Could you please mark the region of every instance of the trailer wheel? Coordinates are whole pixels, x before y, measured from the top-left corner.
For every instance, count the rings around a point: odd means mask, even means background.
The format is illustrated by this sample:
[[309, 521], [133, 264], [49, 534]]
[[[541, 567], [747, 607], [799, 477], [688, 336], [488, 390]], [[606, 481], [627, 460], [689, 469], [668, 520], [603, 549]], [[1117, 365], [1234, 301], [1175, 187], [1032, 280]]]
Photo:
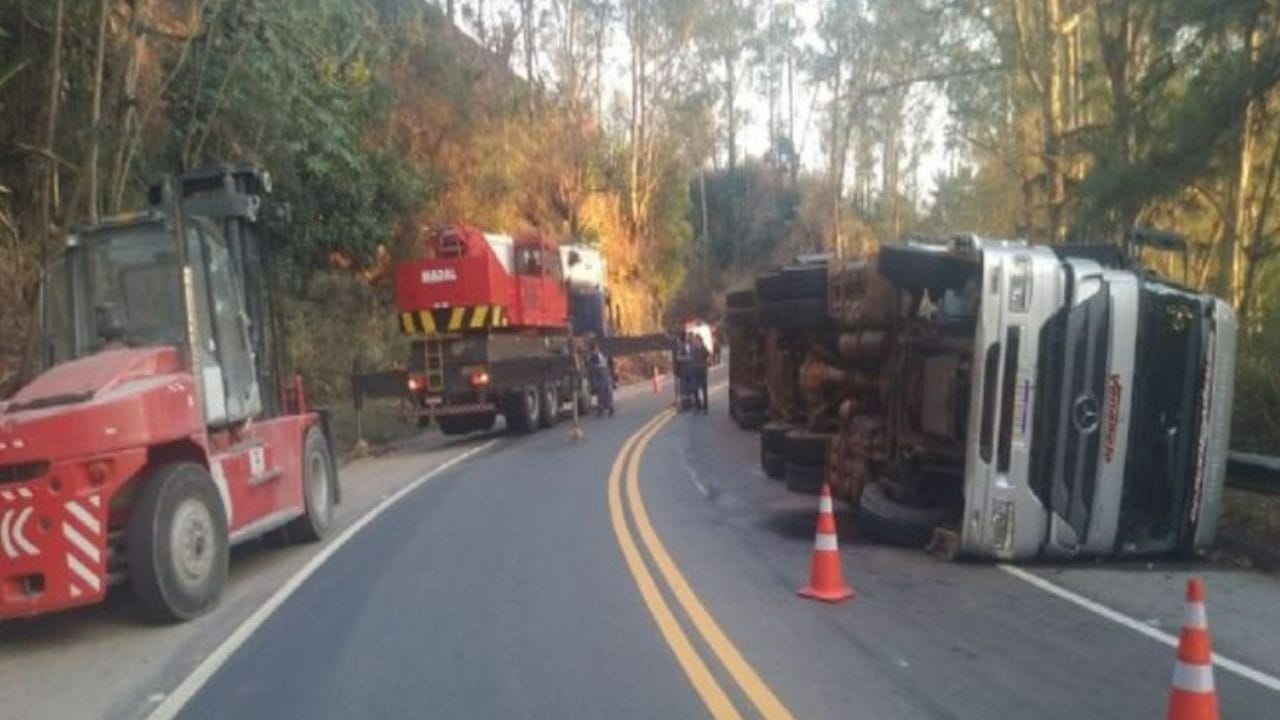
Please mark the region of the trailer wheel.
[[305, 513], [287, 525], [289, 537], [296, 542], [307, 543], [317, 542], [324, 537], [332, 521], [333, 505], [333, 485], [336, 479], [331, 477], [329, 471], [332, 466], [329, 447], [319, 427], [312, 427], [306, 433], [303, 449], [303, 482]]
[[526, 434], [533, 431], [536, 427], [538, 418], [539, 396], [538, 389], [534, 386], [529, 386], [508, 394], [505, 400], [504, 414], [509, 432], [516, 434]]
[[156, 468], [145, 480], [126, 529], [129, 580], [135, 596], [151, 619], [162, 622], [173, 622], [191, 619], [208, 611], [215, 605], [226, 582], [229, 558], [227, 517], [217, 489], [208, 471], [196, 463], [177, 463]]
[[899, 503], [890, 498], [885, 491], [882, 481], [868, 483], [862, 490], [858, 504], [858, 529], [872, 538], [888, 544], [910, 547], [923, 547], [931, 538], [934, 528], [952, 521], [951, 513], [944, 508], [920, 508]]
[[558, 392], [555, 383], [545, 383], [539, 389], [539, 402], [537, 422], [539, 428], [550, 428], [554, 426], [558, 418], [559, 407]]

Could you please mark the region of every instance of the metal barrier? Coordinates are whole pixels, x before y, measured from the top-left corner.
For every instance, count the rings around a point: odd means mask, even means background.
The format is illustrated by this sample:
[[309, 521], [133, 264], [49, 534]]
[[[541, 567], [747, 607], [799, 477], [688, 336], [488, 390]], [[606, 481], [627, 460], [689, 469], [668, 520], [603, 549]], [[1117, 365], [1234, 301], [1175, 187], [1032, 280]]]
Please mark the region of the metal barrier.
[[1232, 451], [1228, 453], [1226, 485], [1232, 488], [1265, 495], [1275, 496], [1280, 495], [1280, 457], [1267, 455]]

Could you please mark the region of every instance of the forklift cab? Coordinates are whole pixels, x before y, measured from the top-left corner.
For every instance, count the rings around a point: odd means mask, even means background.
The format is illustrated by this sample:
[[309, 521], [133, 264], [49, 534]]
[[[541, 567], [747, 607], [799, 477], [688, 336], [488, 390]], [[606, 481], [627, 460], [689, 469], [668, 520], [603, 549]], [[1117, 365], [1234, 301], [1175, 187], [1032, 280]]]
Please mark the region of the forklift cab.
[[262, 205], [256, 196], [243, 193], [265, 174], [244, 168], [238, 171], [192, 173], [179, 177], [176, 187], [157, 186], [151, 191], [152, 211], [112, 221], [69, 237], [65, 253], [47, 270], [41, 297], [41, 370], [106, 349], [122, 347], [173, 346], [196, 378], [206, 426], [217, 429], [280, 411], [278, 374], [273, 361], [277, 357], [274, 327], [262, 319], [267, 306], [260, 241], [254, 225]]

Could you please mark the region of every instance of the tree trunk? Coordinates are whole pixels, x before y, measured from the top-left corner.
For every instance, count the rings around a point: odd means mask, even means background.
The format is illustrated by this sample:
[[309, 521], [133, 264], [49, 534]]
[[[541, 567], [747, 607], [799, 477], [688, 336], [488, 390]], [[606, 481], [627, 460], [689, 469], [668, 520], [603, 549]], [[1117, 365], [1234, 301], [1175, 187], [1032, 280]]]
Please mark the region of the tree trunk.
[[64, 0], [56, 0], [48, 76], [46, 113], [42, 144], [45, 170], [40, 189], [40, 216], [39, 239], [42, 259], [51, 234], [53, 218], [57, 212], [58, 174], [55, 147], [61, 85], [61, 60], [64, 18]]
[[731, 173], [737, 167], [736, 124], [736, 109], [735, 105], [736, 87], [736, 64], [733, 50], [728, 50], [724, 56], [724, 61], [726, 77], [726, 123], [728, 168]]
[[87, 219], [90, 224], [97, 224], [99, 220], [99, 195], [98, 186], [99, 158], [101, 139], [101, 110], [104, 73], [107, 18], [108, 18], [110, 0], [99, 0], [99, 21], [97, 30], [94, 81], [91, 104], [90, 139], [87, 162], [82, 171], [86, 176], [87, 200]]
[[1061, 142], [1063, 131], [1064, 92], [1061, 23], [1060, 0], [1045, 0], [1047, 72], [1046, 95], [1043, 106], [1045, 129], [1045, 172], [1047, 176], [1048, 191], [1049, 229], [1051, 242], [1060, 243], [1065, 239], [1065, 206], [1066, 198], [1063, 148]]
[[[1243, 107], [1240, 134], [1237, 144], [1228, 198], [1231, 216], [1226, 228], [1219, 250], [1216, 293], [1234, 306], [1238, 306], [1240, 299], [1240, 284], [1242, 273], [1239, 245], [1248, 221], [1248, 204], [1251, 179], [1253, 146], [1259, 107], [1252, 88], [1248, 88]], [[1257, 26], [1257, 15], [1252, 15], [1246, 26], [1244, 36], [1246, 45], [1245, 52], [1252, 65], [1258, 60], [1259, 32]]]

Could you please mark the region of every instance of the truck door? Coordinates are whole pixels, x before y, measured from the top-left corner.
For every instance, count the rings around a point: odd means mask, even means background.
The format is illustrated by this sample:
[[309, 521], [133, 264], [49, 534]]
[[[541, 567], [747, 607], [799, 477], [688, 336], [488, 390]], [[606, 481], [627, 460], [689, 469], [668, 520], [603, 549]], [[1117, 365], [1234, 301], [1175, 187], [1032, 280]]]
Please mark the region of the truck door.
[[516, 280], [518, 288], [520, 308], [520, 316], [519, 321], [523, 324], [538, 324], [542, 322], [542, 282], [545, 269], [541, 249], [537, 244], [519, 245], [516, 251]]

